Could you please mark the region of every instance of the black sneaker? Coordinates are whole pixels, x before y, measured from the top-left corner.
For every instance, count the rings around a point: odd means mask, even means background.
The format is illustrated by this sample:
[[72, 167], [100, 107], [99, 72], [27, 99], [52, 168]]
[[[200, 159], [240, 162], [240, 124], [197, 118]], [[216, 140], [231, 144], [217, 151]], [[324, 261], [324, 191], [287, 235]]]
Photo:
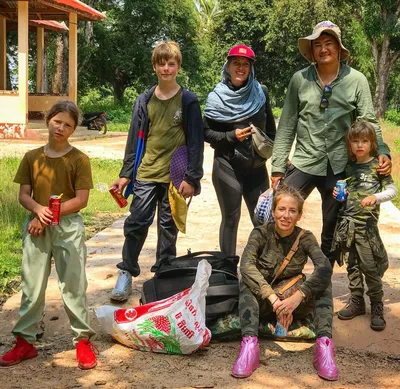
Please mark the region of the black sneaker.
[[364, 315], [366, 312], [364, 299], [355, 296], [351, 296], [347, 304], [343, 309], [338, 312], [338, 318], [342, 320], [350, 320], [359, 315]]
[[383, 302], [380, 302], [376, 303], [371, 303], [371, 322], [370, 327], [375, 331], [380, 331], [384, 330], [386, 326], [386, 322], [384, 318], [384, 315]]

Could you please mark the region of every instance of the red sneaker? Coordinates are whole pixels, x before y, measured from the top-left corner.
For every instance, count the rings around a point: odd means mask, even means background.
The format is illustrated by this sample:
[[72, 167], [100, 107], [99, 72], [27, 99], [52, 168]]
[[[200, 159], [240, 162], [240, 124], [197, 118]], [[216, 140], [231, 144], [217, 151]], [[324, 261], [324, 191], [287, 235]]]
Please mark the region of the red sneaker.
[[79, 341], [76, 345], [76, 353], [78, 361], [78, 367], [83, 370], [90, 369], [96, 366], [97, 362], [95, 353], [99, 354], [97, 347], [91, 343], [88, 339], [84, 339]]
[[37, 350], [33, 345], [27, 342], [23, 337], [17, 336], [16, 340], [14, 341], [15, 345], [10, 351], [3, 355], [0, 359], [0, 366], [10, 366], [18, 364], [23, 360], [33, 358], [38, 355]]

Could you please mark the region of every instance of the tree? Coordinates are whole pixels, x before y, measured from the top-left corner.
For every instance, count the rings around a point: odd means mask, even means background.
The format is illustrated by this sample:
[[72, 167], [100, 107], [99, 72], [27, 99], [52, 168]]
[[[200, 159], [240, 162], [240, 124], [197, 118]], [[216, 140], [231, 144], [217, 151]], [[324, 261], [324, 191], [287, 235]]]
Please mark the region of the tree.
[[171, 0], [167, 2], [160, 0], [153, 0], [149, 2], [138, 0], [127, 0], [113, 3], [107, 13], [107, 18], [104, 22], [94, 24], [92, 44], [89, 52], [92, 57], [85, 67], [84, 84], [92, 86], [99, 86], [105, 83], [112, 86], [115, 103], [122, 102], [125, 89], [129, 86], [134, 85], [141, 90], [155, 82], [151, 61], [151, 52], [157, 42], [168, 39], [177, 41], [181, 48], [183, 55], [183, 67], [191, 73], [195, 66], [198, 56], [195, 40], [198, 27], [195, 5], [192, 0]]
[[254, 0], [245, 2], [241, 0], [220, 0], [219, 2], [221, 11], [216, 20], [212, 32], [212, 41], [215, 47], [214, 64], [214, 71], [220, 81], [221, 69], [222, 65], [225, 61], [229, 48], [236, 44], [243, 43], [248, 45], [256, 52], [256, 77], [261, 81], [265, 81], [268, 70], [268, 58], [264, 55], [265, 49], [265, 34], [268, 29], [268, 14], [271, 1], [261, 0]]
[[375, 64], [376, 78], [377, 76], [374, 100], [375, 112], [378, 119], [384, 118], [387, 102], [390, 72], [394, 67], [400, 55], [400, 22], [399, 18], [400, 12], [400, 0], [365, 0], [361, 8], [355, 11], [357, 18], [364, 31], [367, 38], [371, 46]]
[[195, 2], [198, 8], [201, 21], [202, 29], [205, 32], [210, 32], [216, 19], [221, 13], [221, 11], [218, 0], [200, 0]]
[[220, 63], [231, 45], [241, 42], [250, 45], [256, 54], [256, 78], [267, 85], [272, 103], [278, 106], [282, 106], [285, 95], [285, 91], [293, 73], [308, 65], [299, 52], [297, 44], [299, 37], [309, 35], [316, 24], [323, 20], [329, 19], [336, 23], [340, 20], [340, 26], [346, 38], [350, 26], [353, 12], [352, 7], [341, 0], [255, 0], [247, 2], [240, 0], [220, 0], [221, 13], [215, 25], [213, 41], [219, 46]]
[[[352, 50], [351, 43], [347, 40], [352, 34], [352, 30], [353, 10], [351, 5], [344, 1], [340, 0], [277, 0], [273, 2], [268, 14], [268, 28], [264, 38], [266, 55], [269, 59], [268, 70], [266, 74], [266, 79], [267, 85], [275, 98], [277, 106], [282, 106], [285, 95], [285, 92], [290, 79], [295, 72], [309, 65], [299, 52], [298, 47], [298, 38], [305, 36], [310, 35], [314, 26], [318, 23], [324, 20], [330, 20], [340, 26], [342, 33], [342, 39], [346, 47]], [[354, 4], [354, 0], [350, 2]]]

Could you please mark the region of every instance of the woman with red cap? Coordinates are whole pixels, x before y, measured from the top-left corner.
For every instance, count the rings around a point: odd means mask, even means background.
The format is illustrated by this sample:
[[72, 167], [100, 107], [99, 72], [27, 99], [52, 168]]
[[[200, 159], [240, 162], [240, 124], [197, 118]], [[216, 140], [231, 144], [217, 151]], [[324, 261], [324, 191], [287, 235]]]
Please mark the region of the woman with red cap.
[[266, 160], [254, 152], [252, 141], [252, 124], [260, 129], [273, 140], [275, 136], [276, 128], [269, 101], [267, 88], [255, 80], [254, 73], [255, 54], [251, 48], [241, 43], [231, 48], [222, 70], [222, 79], [208, 96], [204, 113], [204, 121], [205, 139], [215, 150], [212, 177], [222, 215], [219, 238], [221, 251], [227, 255], [236, 255], [236, 241], [240, 215], [242, 196], [245, 201], [252, 221], [259, 195], [269, 188], [269, 178], [265, 164]]

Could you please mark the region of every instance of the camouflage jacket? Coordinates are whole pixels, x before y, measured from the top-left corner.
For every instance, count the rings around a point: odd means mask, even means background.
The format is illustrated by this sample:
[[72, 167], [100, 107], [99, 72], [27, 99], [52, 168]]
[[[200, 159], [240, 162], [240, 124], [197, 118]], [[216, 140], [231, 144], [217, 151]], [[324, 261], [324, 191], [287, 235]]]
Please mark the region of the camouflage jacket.
[[[266, 298], [274, 292], [270, 284], [274, 276], [301, 230], [301, 228], [296, 226], [294, 231], [289, 237], [281, 238], [275, 231], [275, 223], [271, 222], [255, 228], [251, 233], [241, 259], [240, 270], [243, 281], [258, 298]], [[301, 290], [309, 297], [314, 295], [326, 289], [330, 283], [332, 272], [332, 268], [328, 259], [322, 252], [315, 237], [310, 231], [306, 231], [300, 239], [298, 249], [285, 269], [280, 276], [278, 280], [286, 279], [301, 274], [309, 256], [314, 265], [314, 270], [301, 287]]]
[[377, 173], [376, 168], [378, 164], [378, 159], [374, 157], [371, 161], [364, 163], [357, 163], [353, 162], [347, 165], [345, 172], [347, 178], [348, 176], [348, 197], [338, 217], [349, 218], [355, 223], [364, 225], [368, 222], [370, 224], [376, 224], [379, 217], [380, 208], [377, 204], [371, 207], [361, 207], [361, 201], [366, 197], [381, 192], [384, 187], [394, 182], [391, 176], [384, 176]]

